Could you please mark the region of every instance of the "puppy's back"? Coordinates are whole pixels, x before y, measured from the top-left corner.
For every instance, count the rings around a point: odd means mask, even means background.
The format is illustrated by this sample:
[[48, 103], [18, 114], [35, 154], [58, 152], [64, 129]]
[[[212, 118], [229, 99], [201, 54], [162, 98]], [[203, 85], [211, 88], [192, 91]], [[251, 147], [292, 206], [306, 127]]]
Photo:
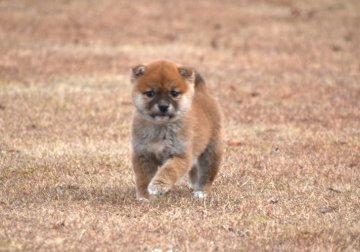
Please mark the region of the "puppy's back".
[[222, 125], [222, 114], [218, 104], [214, 97], [211, 95], [205, 82], [201, 75], [198, 73], [196, 73], [195, 78], [195, 91], [194, 95], [192, 109], [193, 107], [192, 116], [194, 129], [194, 154], [196, 155], [203, 151], [204, 148], [212, 141], [220, 141], [222, 132], [221, 133]]

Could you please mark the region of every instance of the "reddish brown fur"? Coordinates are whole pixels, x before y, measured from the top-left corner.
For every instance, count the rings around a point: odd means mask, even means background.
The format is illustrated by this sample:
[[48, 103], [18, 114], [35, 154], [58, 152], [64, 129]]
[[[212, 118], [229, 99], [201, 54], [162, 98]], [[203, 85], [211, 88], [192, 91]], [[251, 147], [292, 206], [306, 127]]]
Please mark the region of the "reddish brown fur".
[[165, 61], [159, 61], [148, 64], [146, 68], [146, 73], [137, 84], [134, 91], [140, 92], [144, 91], [152, 85], [157, 85], [163, 89], [166, 89], [169, 80], [176, 82], [178, 88], [180, 88], [183, 92], [187, 91], [189, 87], [179, 73], [178, 74], [177, 68], [173, 63]]
[[[189, 177], [195, 191], [207, 190], [215, 178], [218, 172], [223, 150], [221, 128], [222, 117], [218, 105], [208, 92], [205, 83], [198, 83], [195, 87], [195, 73], [192, 69], [180, 67], [169, 61], [157, 61], [146, 66], [144, 72], [133, 76], [133, 92], [134, 102], [137, 108], [134, 114], [132, 134], [133, 138], [133, 168], [135, 173], [138, 198], [148, 198], [149, 194], [162, 194], [167, 192], [181, 176], [189, 172]], [[192, 101], [188, 109], [170, 120], [158, 122], [145, 115], [152, 101], [160, 98], [171, 99], [166, 96], [174, 88], [182, 94], [178, 97], [172, 98], [170, 104], [174, 104], [174, 108], [182, 106], [182, 102], [186, 104], [182, 99]], [[150, 98], [142, 94], [150, 89], [156, 90], [157, 96]], [[165, 135], [160, 138], [155, 135]]]

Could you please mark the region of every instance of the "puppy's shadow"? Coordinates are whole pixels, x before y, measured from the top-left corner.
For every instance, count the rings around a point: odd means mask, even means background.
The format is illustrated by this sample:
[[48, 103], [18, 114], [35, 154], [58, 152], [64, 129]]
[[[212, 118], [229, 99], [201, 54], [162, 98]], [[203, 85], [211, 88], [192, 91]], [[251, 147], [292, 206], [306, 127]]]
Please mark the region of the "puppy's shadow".
[[56, 186], [50, 190], [50, 194], [54, 200], [77, 201], [86, 201], [95, 204], [106, 204], [117, 205], [128, 204], [135, 201], [135, 189], [129, 186], [119, 186], [121, 185], [113, 186], [108, 186], [86, 187], [82, 187], [77, 185], [65, 184], [66, 185]]
[[[40, 188], [36, 191], [34, 191], [30, 194], [27, 192], [18, 192], [14, 197], [24, 202], [40, 204], [45, 204], [58, 202], [62, 202], [66, 204], [81, 203], [81, 202], [92, 205], [101, 205], [103, 206], [108, 205], [117, 206], [144, 205], [144, 203], [136, 199], [135, 185], [98, 186], [94, 187], [85, 187], [75, 184], [64, 183], [64, 184], [51, 187]], [[182, 186], [176, 185], [170, 192], [165, 195], [157, 196], [151, 196], [149, 202], [147, 202], [149, 207], [159, 207], [163, 209], [177, 207], [175, 206], [181, 207], [193, 205], [202, 205], [202, 203], [192, 197], [191, 192], [186, 186]]]

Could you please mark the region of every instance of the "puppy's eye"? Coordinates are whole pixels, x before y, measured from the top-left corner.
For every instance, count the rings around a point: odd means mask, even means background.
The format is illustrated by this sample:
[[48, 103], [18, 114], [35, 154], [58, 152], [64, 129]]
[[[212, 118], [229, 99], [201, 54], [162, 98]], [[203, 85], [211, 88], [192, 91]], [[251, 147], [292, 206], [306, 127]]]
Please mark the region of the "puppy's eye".
[[151, 98], [155, 96], [155, 92], [153, 90], [149, 90], [151, 91], [148, 91], [144, 93], [147, 97]]
[[170, 90], [170, 94], [172, 97], [176, 97], [180, 95], [180, 92], [178, 92], [174, 90], [172, 90], [171, 92]]

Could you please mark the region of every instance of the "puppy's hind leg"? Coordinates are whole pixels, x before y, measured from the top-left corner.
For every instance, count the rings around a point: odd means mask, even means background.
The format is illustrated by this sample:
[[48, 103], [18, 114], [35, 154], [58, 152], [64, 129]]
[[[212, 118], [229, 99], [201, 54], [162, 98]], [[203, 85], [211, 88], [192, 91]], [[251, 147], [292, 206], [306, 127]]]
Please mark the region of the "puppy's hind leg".
[[188, 174], [188, 179], [187, 183], [189, 188], [191, 189], [195, 189], [197, 185], [198, 175], [198, 160], [195, 160], [191, 169]]
[[218, 173], [222, 157], [223, 152], [222, 145], [220, 142], [211, 141], [203, 153], [199, 156], [198, 160], [197, 165], [192, 168], [197, 170], [195, 171], [190, 171], [190, 178], [192, 173], [197, 176], [193, 176], [193, 196], [197, 198], [205, 198], [215, 178]]

